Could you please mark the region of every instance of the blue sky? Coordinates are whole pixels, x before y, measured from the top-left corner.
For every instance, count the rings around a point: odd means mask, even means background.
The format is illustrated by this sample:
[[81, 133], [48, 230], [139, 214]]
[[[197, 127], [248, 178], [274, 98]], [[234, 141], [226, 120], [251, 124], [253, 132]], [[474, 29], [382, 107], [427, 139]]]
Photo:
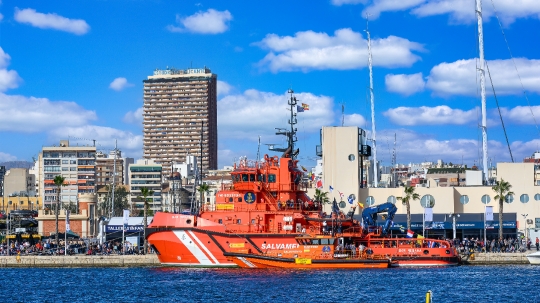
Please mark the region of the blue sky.
[[[341, 125], [341, 104], [345, 107], [345, 125], [355, 125], [370, 131], [369, 81], [365, 15], [369, 14], [372, 43], [378, 158], [385, 165], [390, 165], [394, 134], [397, 138], [397, 163], [443, 160], [449, 162], [470, 164], [481, 163], [481, 124], [478, 66], [477, 26], [473, 0], [401, 0], [249, 1], [138, 1], [134, 0], [96, 1], [2, 1], [0, 8], [0, 161], [29, 160], [47, 146], [69, 137], [72, 144], [90, 144], [97, 139], [98, 148], [107, 151], [113, 148], [116, 139], [124, 155], [137, 158], [142, 155], [142, 81], [157, 68], [209, 67], [218, 77], [219, 166], [229, 165], [238, 156], [256, 157], [258, 135], [263, 143], [284, 143], [283, 138], [274, 136], [274, 127], [287, 127], [287, 89], [292, 88], [301, 102], [309, 104], [310, 110], [298, 115], [299, 145], [302, 163], [307, 166], [314, 165], [320, 127]], [[540, 148], [538, 124], [540, 117], [539, 97], [540, 89], [540, 0], [483, 0], [485, 52], [514, 158], [518, 162]], [[510, 159], [490, 82], [487, 77], [488, 155], [493, 163]], [[513, 56], [512, 61], [499, 24], [501, 24]]]

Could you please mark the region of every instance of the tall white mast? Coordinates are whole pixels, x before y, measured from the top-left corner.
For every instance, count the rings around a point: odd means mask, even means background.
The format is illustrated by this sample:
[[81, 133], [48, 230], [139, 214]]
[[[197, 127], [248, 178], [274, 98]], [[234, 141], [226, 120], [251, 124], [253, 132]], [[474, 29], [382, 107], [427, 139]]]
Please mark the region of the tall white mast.
[[116, 166], [117, 148], [117, 140], [115, 140], [114, 159], [113, 166], [112, 193], [111, 214], [111, 218], [114, 217], [114, 202], [115, 194], [115, 190]]
[[368, 40], [368, 63], [369, 67], [370, 85], [371, 110], [372, 130], [372, 138], [373, 144], [372, 142], [373, 165], [373, 169], [374, 187], [378, 187], [378, 174], [377, 163], [376, 140], [375, 117], [374, 101], [373, 84], [372, 58], [370, 34], [368, 29], [366, 27], [366, 31]]
[[483, 157], [482, 161], [483, 167], [484, 182], [487, 184], [488, 178], [487, 150], [487, 129], [486, 106], [485, 79], [485, 72], [484, 68], [485, 64], [484, 59], [483, 34], [482, 4], [481, 0], [476, 0], [476, 12], [478, 23], [479, 54], [479, 65], [480, 77], [481, 95], [482, 117], [482, 135]]

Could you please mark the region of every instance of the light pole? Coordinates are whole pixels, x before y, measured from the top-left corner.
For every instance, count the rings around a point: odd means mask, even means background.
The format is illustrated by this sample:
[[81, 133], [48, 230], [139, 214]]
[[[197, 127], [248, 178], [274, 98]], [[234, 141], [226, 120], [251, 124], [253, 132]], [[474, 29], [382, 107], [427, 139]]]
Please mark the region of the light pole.
[[524, 219], [524, 227], [525, 243], [525, 247], [528, 247], [526, 246], [528, 242], [527, 227], [527, 219], [526, 219], [528, 215], [529, 214], [522, 214], [522, 215]]
[[456, 218], [461, 216], [459, 214], [451, 213], [449, 215], [452, 219], [453, 235], [453, 239], [456, 239], [457, 235], [456, 234]]

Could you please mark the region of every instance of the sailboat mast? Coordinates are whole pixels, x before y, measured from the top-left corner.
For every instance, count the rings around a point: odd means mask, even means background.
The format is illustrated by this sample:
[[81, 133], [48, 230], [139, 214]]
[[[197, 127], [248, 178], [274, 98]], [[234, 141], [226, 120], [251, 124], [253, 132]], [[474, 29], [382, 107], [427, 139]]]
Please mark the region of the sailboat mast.
[[478, 23], [479, 54], [479, 64], [480, 78], [481, 96], [482, 126], [482, 140], [483, 160], [482, 158], [484, 180], [484, 184], [487, 184], [488, 178], [487, 150], [487, 129], [486, 106], [485, 77], [485, 72], [484, 68], [485, 64], [484, 59], [483, 32], [482, 4], [482, 0], [476, 0], [476, 12]]
[[372, 58], [371, 47], [371, 43], [369, 29], [366, 29], [367, 36], [368, 40], [368, 63], [369, 67], [370, 87], [371, 110], [372, 130], [372, 138], [373, 144], [372, 142], [373, 164], [373, 169], [374, 187], [378, 187], [378, 180], [377, 157], [376, 140], [375, 117], [374, 101], [373, 84]]

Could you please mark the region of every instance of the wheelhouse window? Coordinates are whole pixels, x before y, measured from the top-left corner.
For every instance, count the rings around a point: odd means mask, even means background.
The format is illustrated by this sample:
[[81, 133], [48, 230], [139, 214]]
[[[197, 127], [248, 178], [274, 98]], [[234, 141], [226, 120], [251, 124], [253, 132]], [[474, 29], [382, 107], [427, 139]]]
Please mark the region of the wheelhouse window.
[[274, 174], [269, 174], [268, 177], [268, 182], [271, 183], [275, 183], [276, 181], [276, 175]]
[[250, 182], [254, 182], [255, 180], [255, 175], [254, 174], [250, 174], [249, 177]]
[[266, 182], [266, 175], [262, 174], [260, 174], [257, 176], [257, 180], [261, 182]]
[[248, 182], [248, 175], [246, 174], [242, 174], [242, 182]]

